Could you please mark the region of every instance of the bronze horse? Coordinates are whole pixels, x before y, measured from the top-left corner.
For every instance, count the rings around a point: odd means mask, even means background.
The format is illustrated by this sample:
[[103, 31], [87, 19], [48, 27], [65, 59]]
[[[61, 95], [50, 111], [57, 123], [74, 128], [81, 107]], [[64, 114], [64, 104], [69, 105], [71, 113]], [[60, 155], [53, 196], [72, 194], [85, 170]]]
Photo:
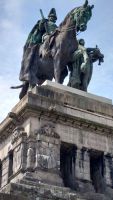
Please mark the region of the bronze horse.
[[[52, 80], [54, 76], [56, 82], [60, 83], [62, 84], [64, 80], [68, 73], [67, 69], [68, 63], [70, 63], [73, 52], [77, 49], [78, 45], [77, 38], [76, 40], [76, 35], [78, 31], [85, 31], [87, 28], [87, 23], [90, 19], [92, 15], [92, 11], [93, 5], [92, 6], [88, 5], [88, 0], [86, 0], [84, 5], [80, 7], [78, 7], [69, 12], [62, 23], [60, 24], [58, 29], [51, 35], [50, 36], [48, 40], [44, 40], [46, 41], [39, 47], [39, 45], [32, 47], [33, 51], [33, 58], [32, 60], [30, 69], [26, 69], [26, 68], [21, 69], [21, 73], [22, 73], [27, 76], [29, 75], [29, 82], [24, 82], [23, 86], [22, 84], [22, 89], [20, 95], [20, 99], [25, 95], [28, 89], [29, 85], [34, 86], [37, 84], [40, 85], [46, 80]], [[29, 62], [29, 58], [27, 58], [27, 54], [27, 52], [25, 58], [25, 64], [27, 60], [28, 59]]]

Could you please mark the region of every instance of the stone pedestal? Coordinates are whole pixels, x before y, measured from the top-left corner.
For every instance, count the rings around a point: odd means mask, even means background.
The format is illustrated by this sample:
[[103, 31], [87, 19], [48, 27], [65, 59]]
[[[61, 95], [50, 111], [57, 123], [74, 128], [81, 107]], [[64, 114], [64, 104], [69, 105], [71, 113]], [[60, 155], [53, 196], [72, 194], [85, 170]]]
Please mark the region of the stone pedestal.
[[[113, 194], [112, 190], [113, 184], [113, 108], [111, 100], [91, 94], [75, 89], [48, 81], [46, 81], [41, 87], [36, 87], [23, 98], [12, 110], [9, 116], [2, 122], [0, 130], [0, 183], [1, 191], [10, 193], [12, 192], [21, 194], [24, 189], [30, 194], [32, 200], [32, 189], [36, 194], [33, 200], [40, 199], [45, 199], [45, 193], [48, 198], [46, 199], [82, 199], [82, 197], [87, 200], [87, 194], [94, 195], [98, 190], [103, 195], [109, 194]], [[95, 178], [96, 173], [99, 181], [99, 187]], [[76, 191], [77, 195], [71, 191]], [[105, 194], [104, 193], [103, 187], [105, 190]]]

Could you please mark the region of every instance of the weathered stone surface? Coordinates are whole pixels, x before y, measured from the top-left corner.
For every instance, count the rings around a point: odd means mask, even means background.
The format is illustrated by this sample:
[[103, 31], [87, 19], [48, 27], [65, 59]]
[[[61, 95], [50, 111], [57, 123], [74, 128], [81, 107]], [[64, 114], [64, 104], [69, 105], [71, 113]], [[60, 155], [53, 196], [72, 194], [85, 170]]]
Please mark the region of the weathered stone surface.
[[[86, 191], [83, 195], [83, 192], [81, 195], [73, 191], [68, 188], [63, 187], [59, 187], [46, 184], [43, 184], [35, 182], [33, 184], [33, 182], [29, 180], [25, 180], [20, 184], [15, 184], [11, 183], [9, 187], [7, 186], [4, 191], [6, 193], [10, 193], [14, 195], [21, 196], [24, 198], [21, 200], [23, 200], [27, 198], [27, 200], [64, 200], [113, 200], [113, 196], [112, 194], [107, 196], [108, 195], [92, 192], [94, 191], [88, 192], [86, 187]], [[8, 199], [4, 199], [2, 200], [6, 200]], [[19, 200], [21, 199], [16, 199]], [[12, 198], [11, 200], [13, 200]], [[88, 188], [88, 185], [87, 186]]]
[[22, 196], [15, 196], [10, 194], [6, 194], [0, 193], [0, 200], [27, 200], [29, 199]]
[[75, 192], [73, 193], [69, 188], [53, 186], [52, 185], [37, 183], [37, 182], [33, 184], [33, 182], [29, 180], [30, 181], [25, 180], [27, 181], [23, 181], [23, 183], [19, 184], [12, 184], [11, 182], [10, 187], [5, 188], [5, 192], [7, 192], [16, 195], [22, 195], [26, 197], [29, 197], [30, 200], [35, 200], [39, 198], [43, 199], [47, 199], [65, 200], [82, 200], [84, 199], [80, 198], [79, 197]]
[[70, 87], [59, 84], [55, 82], [55, 83], [48, 80], [46, 81], [42, 84], [49, 88], [54, 88], [55, 86], [56, 91], [58, 90], [62, 90], [62, 92], [67, 92], [72, 93], [76, 95], [76, 94], [81, 96], [86, 97], [89, 99], [95, 100], [106, 103], [111, 104], [112, 104], [112, 100], [107, 98], [102, 97], [92, 94], [85, 92], [81, 90], [80, 90]]

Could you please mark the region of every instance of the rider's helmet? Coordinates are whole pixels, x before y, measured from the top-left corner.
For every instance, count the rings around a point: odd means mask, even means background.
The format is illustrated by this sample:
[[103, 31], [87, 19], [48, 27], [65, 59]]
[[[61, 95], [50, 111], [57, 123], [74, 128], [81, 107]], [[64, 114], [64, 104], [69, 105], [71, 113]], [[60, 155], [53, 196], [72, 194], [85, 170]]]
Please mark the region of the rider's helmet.
[[49, 13], [48, 15], [48, 19], [51, 21], [52, 21], [56, 22], [57, 18], [56, 12], [55, 8], [52, 8]]

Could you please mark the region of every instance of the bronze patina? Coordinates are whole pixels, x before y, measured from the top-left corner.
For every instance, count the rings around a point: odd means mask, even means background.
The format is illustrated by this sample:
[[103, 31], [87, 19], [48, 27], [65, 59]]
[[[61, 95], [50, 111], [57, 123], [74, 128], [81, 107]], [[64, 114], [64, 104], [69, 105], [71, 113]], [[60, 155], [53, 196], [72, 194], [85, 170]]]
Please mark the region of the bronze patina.
[[68, 73], [67, 67], [72, 60], [73, 54], [77, 49], [78, 47], [77, 37], [76, 36], [78, 31], [85, 31], [87, 28], [87, 24], [90, 19], [92, 15], [92, 10], [94, 6], [90, 6], [88, 3], [88, 0], [86, 0], [83, 6], [75, 8], [69, 12], [63, 21], [58, 28], [55, 23], [57, 18], [55, 9], [53, 8], [50, 12], [48, 19], [39, 20], [29, 35], [27, 41], [25, 45], [20, 74], [20, 79], [23, 83], [22, 86], [22, 90], [20, 94], [20, 99], [25, 95], [27, 91], [29, 86], [33, 87], [36, 85], [41, 85], [46, 79], [51, 80], [55, 77], [55, 81], [62, 84], [64, 80]]

